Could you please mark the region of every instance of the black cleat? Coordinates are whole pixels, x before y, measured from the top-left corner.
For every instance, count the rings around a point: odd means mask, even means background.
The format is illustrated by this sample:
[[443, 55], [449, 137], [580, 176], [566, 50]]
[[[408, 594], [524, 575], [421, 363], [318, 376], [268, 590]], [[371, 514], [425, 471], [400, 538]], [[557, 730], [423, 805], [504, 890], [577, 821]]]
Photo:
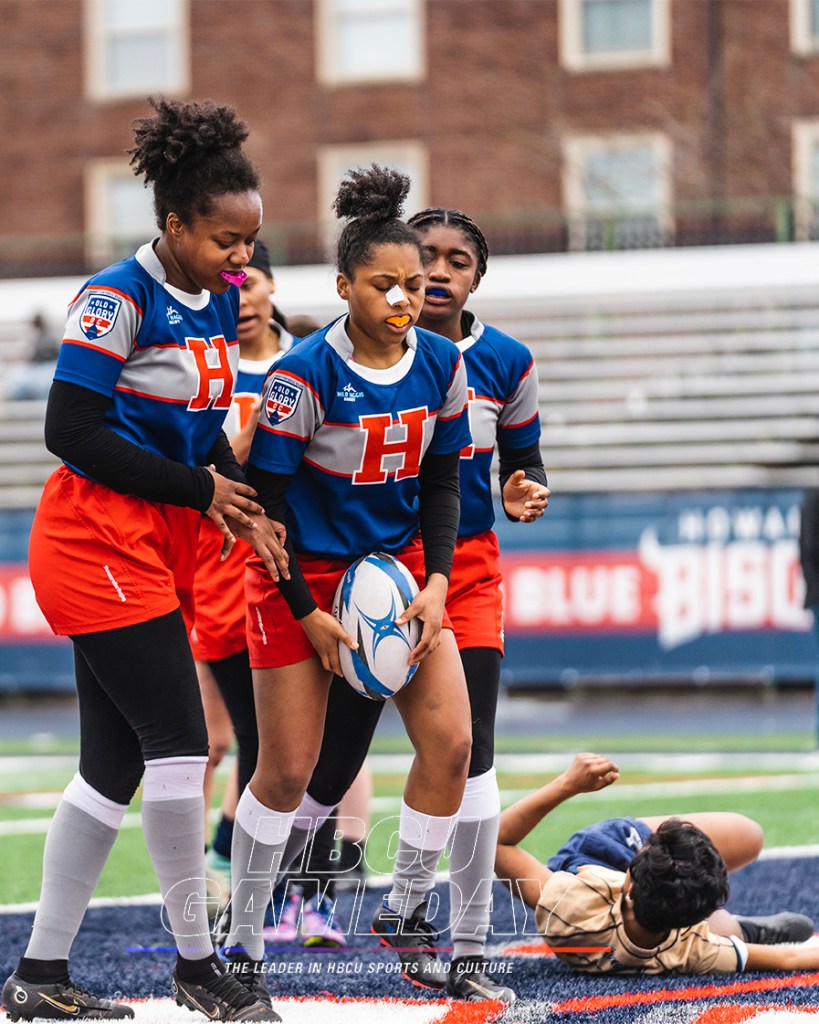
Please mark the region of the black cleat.
[[787, 943], [802, 943], [814, 935], [814, 922], [807, 916], [789, 912], [782, 912], [771, 916], [750, 917], [733, 915], [741, 927], [747, 924], [749, 937], [746, 941], [755, 944], [771, 945]]
[[80, 988], [68, 979], [61, 983], [39, 984], [25, 981], [14, 972], [5, 983], [2, 992], [2, 1003], [10, 1021], [81, 1019], [101, 1020], [134, 1018], [134, 1011], [130, 1006], [98, 997]]
[[489, 972], [489, 964], [485, 957], [464, 956], [454, 959], [451, 963], [447, 979], [447, 995], [456, 999], [471, 1001], [493, 1000], [511, 1004], [515, 1002], [517, 996], [513, 990], [496, 982]]
[[446, 978], [443, 965], [439, 958], [434, 944], [439, 938], [438, 934], [427, 921], [425, 916], [427, 904], [423, 902], [410, 917], [405, 918], [389, 909], [385, 901], [374, 915], [371, 927], [372, 933], [379, 936], [382, 944], [396, 950], [402, 965], [402, 976], [418, 987], [440, 990], [446, 986]]
[[203, 1013], [211, 1020], [230, 1021], [281, 1022], [281, 1017], [269, 1006], [262, 1002], [232, 973], [228, 973], [222, 963], [213, 965], [213, 978], [204, 983], [195, 983], [180, 979], [175, 968], [172, 977], [172, 991], [177, 1004]]
[[221, 953], [227, 972], [235, 977], [257, 1000], [272, 1009], [272, 1000], [266, 984], [264, 961], [254, 961], [240, 946], [232, 949], [223, 949]]

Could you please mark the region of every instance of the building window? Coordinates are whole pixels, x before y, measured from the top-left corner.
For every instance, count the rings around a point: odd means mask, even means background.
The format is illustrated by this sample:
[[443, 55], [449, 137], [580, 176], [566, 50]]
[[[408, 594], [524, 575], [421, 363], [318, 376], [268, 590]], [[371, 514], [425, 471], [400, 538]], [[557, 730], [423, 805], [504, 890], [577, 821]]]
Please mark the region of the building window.
[[790, 0], [790, 31], [791, 47], [793, 52], [801, 54], [811, 54], [819, 52], [819, 0]]
[[569, 247], [574, 250], [642, 248], [668, 245], [674, 232], [671, 211], [671, 145], [666, 137], [658, 133], [642, 133], [631, 135], [574, 137], [565, 141], [564, 148], [564, 199], [569, 231]]
[[795, 121], [792, 128], [794, 217], [794, 229], [798, 240], [819, 240], [819, 120]]
[[86, 74], [88, 95], [98, 99], [114, 99], [133, 96], [143, 97], [154, 92], [177, 94], [186, 91], [189, 85], [188, 56], [188, 0], [86, 0]]
[[428, 206], [428, 163], [426, 149], [421, 143], [413, 141], [397, 141], [353, 146], [340, 145], [321, 147], [318, 157], [318, 194], [319, 198], [318, 219], [323, 243], [330, 254], [341, 229], [340, 222], [335, 218], [332, 206], [340, 183], [349, 170], [369, 167], [372, 163], [396, 169], [410, 176], [411, 186], [404, 210], [404, 218]]
[[137, 178], [126, 161], [97, 161], [87, 167], [85, 179], [85, 195], [86, 257], [91, 267], [101, 267], [134, 253], [139, 246], [158, 234], [151, 189], [145, 187], [141, 178]]
[[671, 53], [669, 0], [560, 0], [559, 12], [560, 26], [560, 59], [563, 66], [574, 71], [585, 71], [669, 65]]
[[423, 8], [422, 0], [319, 0], [317, 21], [318, 81], [332, 85], [366, 82], [395, 81], [416, 81], [424, 77]]

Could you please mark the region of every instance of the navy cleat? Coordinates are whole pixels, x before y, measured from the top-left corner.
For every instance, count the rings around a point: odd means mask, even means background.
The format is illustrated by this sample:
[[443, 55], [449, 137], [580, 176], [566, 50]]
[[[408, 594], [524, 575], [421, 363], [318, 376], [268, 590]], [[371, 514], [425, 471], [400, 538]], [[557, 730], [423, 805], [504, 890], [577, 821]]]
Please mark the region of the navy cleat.
[[67, 978], [63, 983], [39, 984], [25, 981], [14, 972], [6, 981], [2, 991], [2, 1003], [10, 1021], [87, 1019], [94, 1020], [129, 1019], [135, 1017], [131, 1006], [98, 997], [77, 986]]
[[492, 1000], [510, 1004], [515, 1003], [516, 995], [512, 989], [499, 984], [490, 976], [488, 960], [481, 956], [463, 956], [452, 960], [447, 979], [447, 995], [453, 998], [468, 1001], [481, 1001]]
[[423, 903], [406, 919], [388, 908], [385, 896], [383, 905], [375, 912], [370, 930], [380, 938], [382, 944], [396, 950], [402, 965], [402, 976], [418, 987], [440, 990], [446, 986], [446, 977], [444, 967], [438, 956], [435, 944], [439, 936], [425, 918], [427, 904]]

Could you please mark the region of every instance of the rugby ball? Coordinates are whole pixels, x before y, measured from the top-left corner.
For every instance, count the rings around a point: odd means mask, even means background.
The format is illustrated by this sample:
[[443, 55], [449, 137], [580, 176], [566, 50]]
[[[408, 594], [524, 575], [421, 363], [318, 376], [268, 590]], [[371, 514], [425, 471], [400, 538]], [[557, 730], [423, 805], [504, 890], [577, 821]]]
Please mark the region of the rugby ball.
[[391, 697], [409, 683], [418, 666], [408, 664], [410, 652], [418, 643], [423, 625], [417, 618], [399, 627], [395, 621], [411, 603], [419, 589], [411, 573], [399, 560], [386, 553], [375, 552], [360, 558], [347, 569], [337, 588], [333, 612], [348, 634], [358, 642], [358, 651], [339, 643], [340, 660], [344, 677], [357, 692], [373, 700], [383, 701]]

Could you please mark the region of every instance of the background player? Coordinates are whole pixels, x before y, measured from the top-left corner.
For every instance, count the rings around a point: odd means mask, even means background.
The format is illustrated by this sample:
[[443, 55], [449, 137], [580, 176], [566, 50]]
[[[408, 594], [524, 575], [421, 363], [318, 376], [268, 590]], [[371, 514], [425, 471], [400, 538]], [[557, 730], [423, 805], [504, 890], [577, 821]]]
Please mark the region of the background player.
[[[191, 641], [203, 695], [211, 698], [204, 703], [212, 756], [215, 736], [211, 731], [211, 722], [222, 722], [225, 706], [238, 743], [238, 792], [245, 788], [255, 768], [259, 746], [245, 626], [244, 563], [253, 548], [240, 539], [222, 561], [222, 535], [214, 523], [204, 518], [200, 527], [198, 565], [194, 580], [195, 618]], [[270, 366], [292, 346], [293, 339], [280, 312], [274, 320], [272, 298], [275, 290], [268, 250], [259, 239], [245, 269], [247, 276], [239, 290], [240, 300], [237, 330], [239, 353], [235, 392], [224, 426], [238, 463], [245, 464], [258, 417], [262, 386]], [[217, 831], [217, 856], [209, 858], [210, 866], [226, 874], [229, 889], [229, 853], [236, 796], [230, 805], [230, 793], [236, 789], [229, 784], [225, 816]], [[223, 860], [218, 850], [228, 853]]]
[[[472, 718], [472, 752], [468, 779], [449, 853], [453, 962], [447, 976], [429, 969], [423, 973], [433, 988], [446, 984], [449, 994], [464, 999], [514, 999], [514, 992], [492, 979], [484, 954], [487, 934], [500, 801], [494, 766], [494, 732], [503, 644], [501, 579], [491, 484], [492, 459], [497, 445], [502, 503], [508, 519], [530, 524], [542, 516], [549, 496], [539, 447], [540, 427], [537, 372], [531, 354], [521, 342], [480, 321], [464, 307], [487, 270], [488, 247], [481, 229], [461, 211], [436, 208], [415, 214], [408, 223], [419, 232], [424, 262], [425, 298], [418, 324], [456, 343], [463, 355], [469, 385], [472, 444], [463, 449], [460, 462], [461, 516], [446, 607], [451, 619], [467, 681]], [[299, 817], [319, 807], [331, 806], [356, 772], [365, 755], [383, 705], [364, 702], [341, 681], [332, 687], [322, 752]], [[417, 962], [435, 957], [429, 943], [420, 953], [403, 940], [400, 955], [407, 977], [417, 981]]]
[[576, 794], [604, 789], [620, 776], [615, 764], [599, 754], [579, 754], [563, 774], [502, 812], [496, 859], [496, 874], [535, 911], [536, 926], [558, 958], [579, 970], [594, 973], [702, 973], [750, 970], [816, 970], [819, 965], [819, 948], [795, 946], [813, 934], [813, 923], [803, 915], [788, 913], [758, 918], [735, 915], [722, 908], [729, 894], [727, 874], [756, 860], [762, 848], [762, 828], [745, 816], [730, 812], [707, 812], [681, 816], [613, 819], [580, 830], [544, 865], [518, 845], [557, 805]]
[[[393, 889], [374, 923], [381, 935], [393, 935], [405, 919], [417, 920], [463, 794], [470, 748], [469, 710], [463, 674], [444, 605], [459, 515], [458, 466], [460, 449], [469, 442], [463, 362], [456, 347], [413, 327], [423, 305], [423, 269], [417, 236], [399, 217], [410, 179], [394, 171], [376, 168], [352, 172], [340, 188], [334, 206], [339, 217], [351, 217], [339, 238], [337, 287], [350, 312], [292, 350], [278, 365], [267, 384], [248, 471], [270, 516], [287, 510], [292, 579], [268, 588], [254, 558], [247, 568], [248, 628], [260, 733], [259, 768], [240, 799], [233, 845], [234, 899], [229, 945], [244, 943], [254, 960], [262, 956], [261, 918], [293, 821], [319, 753], [331, 674], [340, 672], [338, 642], [355, 645], [329, 611], [338, 582], [351, 561], [376, 549], [396, 554], [416, 576], [421, 589], [401, 619], [420, 618], [424, 629], [410, 660], [420, 665], [411, 685], [394, 699], [417, 751], [404, 793]], [[250, 876], [265, 865], [269, 878], [258, 882]], [[386, 421], [398, 428], [374, 429]]]
[[274, 575], [286, 570], [286, 557], [234, 458], [221, 427], [232, 393], [236, 369], [238, 293], [231, 283], [242, 278], [263, 217], [258, 175], [240, 148], [248, 133], [230, 108], [215, 105], [158, 101], [153, 115], [134, 122], [133, 166], [152, 185], [160, 236], [131, 257], [95, 275], [72, 303], [46, 413], [46, 444], [65, 463], [47, 481], [30, 536], [30, 572], [37, 599], [53, 630], [73, 640], [80, 713], [80, 767], [57, 808], [45, 844], [42, 891], [27, 952], [4, 987], [2, 1001], [12, 1018], [132, 1018], [131, 1008], [92, 996], [70, 982], [67, 966], [69, 951], [132, 796], [143, 780], [142, 823], [178, 951], [172, 982], [177, 1001], [221, 1019], [279, 1020], [226, 971], [213, 952], [203, 903], [204, 855], [202, 778], [207, 757], [207, 738], [198, 686], [187, 634], [200, 512], [207, 512], [230, 542], [230, 528], [251, 538]]

